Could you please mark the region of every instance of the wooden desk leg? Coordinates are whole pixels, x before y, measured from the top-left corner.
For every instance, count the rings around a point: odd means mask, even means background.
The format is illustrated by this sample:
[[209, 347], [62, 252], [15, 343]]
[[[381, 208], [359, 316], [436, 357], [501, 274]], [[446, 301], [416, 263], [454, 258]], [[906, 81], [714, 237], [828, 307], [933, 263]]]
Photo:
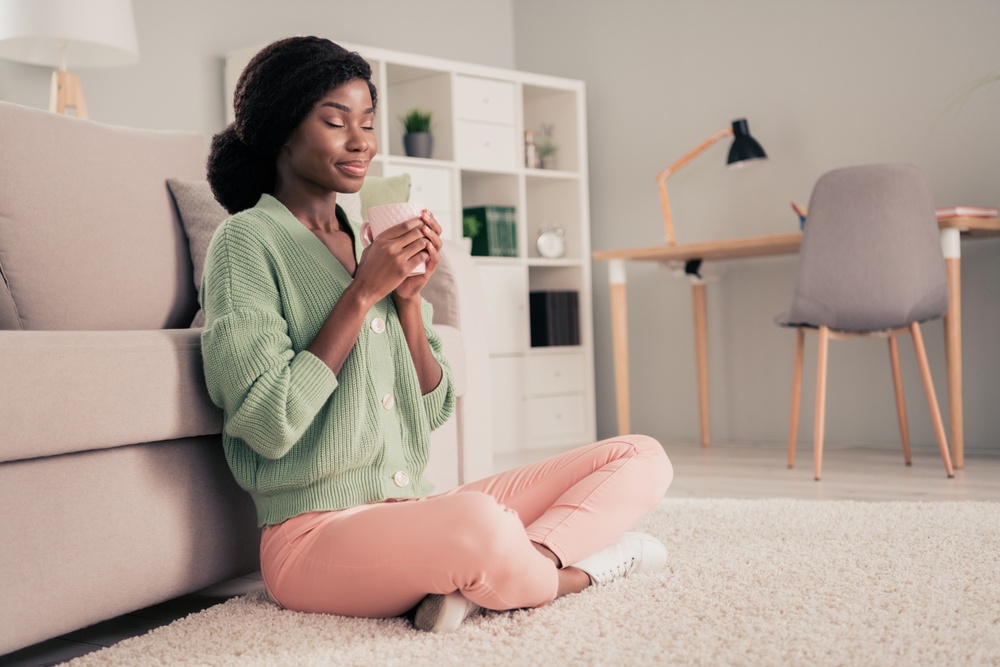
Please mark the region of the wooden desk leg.
[[692, 278], [692, 294], [694, 314], [696, 353], [700, 418], [701, 446], [708, 447], [710, 442], [708, 367], [707, 330], [707, 307], [706, 286], [700, 279]]
[[613, 346], [618, 428], [620, 434], [627, 434], [631, 433], [630, 420], [629, 372], [627, 320], [627, 305], [625, 267], [623, 260], [610, 260], [609, 265], [610, 299]]
[[960, 230], [949, 228], [941, 230], [941, 240], [947, 271], [949, 287], [949, 307], [944, 319], [945, 344], [951, 450], [952, 466], [957, 469], [964, 468], [964, 439], [963, 416], [961, 318]]

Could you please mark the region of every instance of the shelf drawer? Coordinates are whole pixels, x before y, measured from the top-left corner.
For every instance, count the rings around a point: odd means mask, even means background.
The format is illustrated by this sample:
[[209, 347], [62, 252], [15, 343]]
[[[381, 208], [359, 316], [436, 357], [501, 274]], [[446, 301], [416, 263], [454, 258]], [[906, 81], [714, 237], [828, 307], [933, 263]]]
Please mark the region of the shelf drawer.
[[511, 125], [516, 125], [515, 88], [514, 83], [459, 75], [455, 77], [455, 110], [457, 119], [472, 120]]
[[572, 395], [570, 396], [558, 396], [530, 399], [527, 404], [529, 438], [533, 440], [550, 439], [579, 436], [583, 436], [585, 432], [586, 412], [583, 395]]
[[518, 148], [514, 127], [459, 119], [456, 124], [456, 160], [461, 168], [496, 170], [507, 170], [516, 169], [518, 164]]
[[548, 394], [564, 394], [583, 391], [585, 387], [583, 376], [583, 360], [580, 354], [562, 354], [558, 355], [537, 355], [530, 358], [528, 366], [528, 386], [531, 394], [537, 396]]

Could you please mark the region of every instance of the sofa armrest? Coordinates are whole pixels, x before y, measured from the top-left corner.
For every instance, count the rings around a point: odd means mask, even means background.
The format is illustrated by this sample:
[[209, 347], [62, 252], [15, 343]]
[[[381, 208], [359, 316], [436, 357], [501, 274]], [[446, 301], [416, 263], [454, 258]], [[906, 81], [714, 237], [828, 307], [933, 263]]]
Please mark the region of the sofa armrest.
[[456, 384], [464, 385], [464, 390], [458, 399], [457, 422], [459, 437], [459, 468], [461, 475], [460, 483], [475, 481], [493, 473], [492, 420], [492, 407], [485, 295], [478, 267], [462, 245], [446, 240], [441, 253], [441, 260], [422, 294], [434, 306], [434, 323], [456, 328], [462, 335], [464, 351], [464, 379], [456, 378]]
[[200, 344], [200, 328], [139, 331], [0, 331], [0, 419], [4, 436], [0, 442], [0, 461], [11, 461], [140, 443], [221, 433], [222, 415], [208, 396], [203, 373]]

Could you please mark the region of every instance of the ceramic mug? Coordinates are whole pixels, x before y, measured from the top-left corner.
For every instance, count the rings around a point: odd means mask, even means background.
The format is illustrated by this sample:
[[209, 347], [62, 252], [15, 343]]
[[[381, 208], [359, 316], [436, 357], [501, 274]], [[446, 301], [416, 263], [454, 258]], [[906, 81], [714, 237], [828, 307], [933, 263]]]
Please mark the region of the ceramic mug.
[[[378, 235], [391, 228], [408, 220], [420, 217], [426, 206], [419, 203], [409, 202], [405, 203], [381, 205], [371, 207], [367, 211], [368, 220], [364, 222], [361, 228], [361, 241], [363, 246], [367, 248]], [[426, 269], [425, 263], [420, 263], [410, 275], [417, 275], [425, 273]]]

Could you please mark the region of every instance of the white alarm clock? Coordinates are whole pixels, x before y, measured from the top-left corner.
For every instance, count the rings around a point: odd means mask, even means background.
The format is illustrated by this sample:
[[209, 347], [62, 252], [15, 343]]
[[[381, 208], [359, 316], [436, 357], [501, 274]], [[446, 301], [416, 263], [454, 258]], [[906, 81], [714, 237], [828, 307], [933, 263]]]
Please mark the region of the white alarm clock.
[[536, 240], [536, 247], [540, 256], [544, 258], [552, 259], [564, 256], [566, 251], [565, 236], [563, 229], [556, 227], [551, 228], [543, 228], [540, 230]]

